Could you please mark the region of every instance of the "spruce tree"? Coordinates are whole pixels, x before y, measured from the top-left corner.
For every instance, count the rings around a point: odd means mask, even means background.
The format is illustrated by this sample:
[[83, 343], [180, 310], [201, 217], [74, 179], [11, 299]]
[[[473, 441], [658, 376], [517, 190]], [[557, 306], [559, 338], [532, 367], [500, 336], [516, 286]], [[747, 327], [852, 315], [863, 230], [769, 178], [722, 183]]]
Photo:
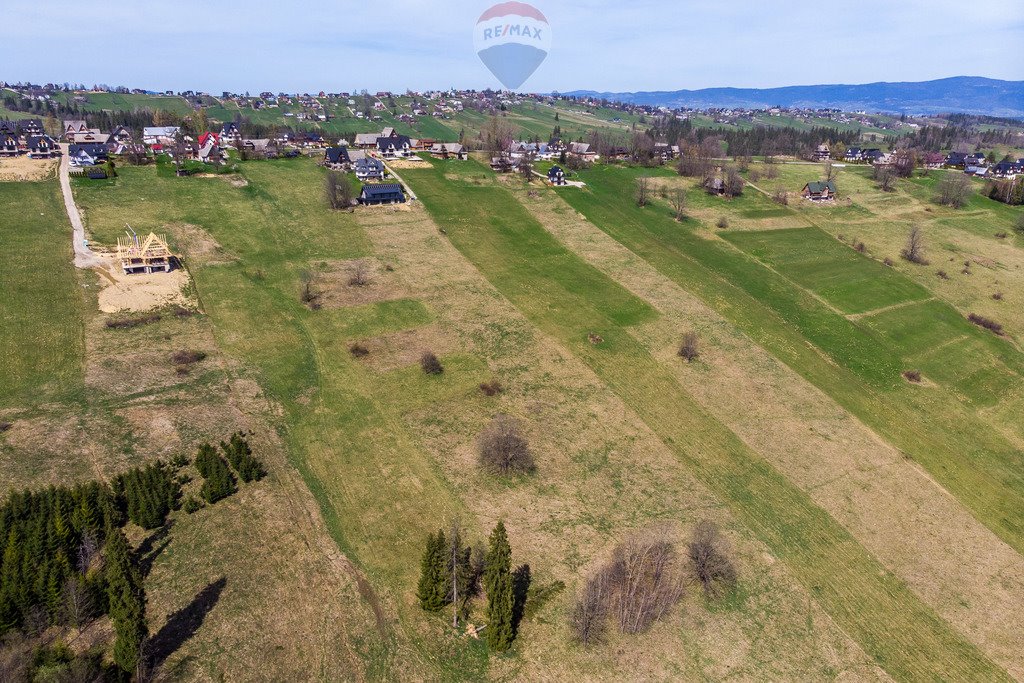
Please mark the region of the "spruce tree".
[[488, 598], [487, 615], [488, 620], [486, 633], [488, 644], [493, 650], [501, 652], [509, 649], [514, 639], [514, 595], [511, 571], [511, 550], [504, 525], [500, 520], [490, 536], [489, 547], [484, 575], [484, 583]]
[[147, 633], [145, 617], [145, 595], [141, 575], [133, 560], [132, 552], [122, 531], [116, 530], [111, 533], [105, 548], [107, 591], [109, 602], [109, 613], [115, 630], [114, 661], [124, 672], [131, 673], [135, 671], [140, 659], [142, 642]]
[[427, 611], [436, 612], [441, 610], [447, 602], [448, 587], [445, 568], [446, 564], [447, 544], [443, 531], [439, 530], [437, 534], [432, 534], [428, 536], [426, 547], [421, 563], [421, 574], [417, 594], [422, 608]]

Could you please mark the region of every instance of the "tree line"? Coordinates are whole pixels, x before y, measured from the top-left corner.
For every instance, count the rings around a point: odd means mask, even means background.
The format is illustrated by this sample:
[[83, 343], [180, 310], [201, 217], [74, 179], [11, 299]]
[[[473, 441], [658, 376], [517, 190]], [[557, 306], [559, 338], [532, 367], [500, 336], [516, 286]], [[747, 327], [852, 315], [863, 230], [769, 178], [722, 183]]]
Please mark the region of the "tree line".
[[[10, 492], [0, 510], [0, 637], [19, 631], [36, 636], [51, 626], [82, 628], [100, 615], [109, 615], [116, 635], [113, 658], [117, 668], [130, 675], [143, 663], [142, 650], [147, 633], [143, 573], [122, 529], [129, 521], [147, 530], [164, 526], [170, 512], [179, 508], [183, 486], [189, 479], [179, 471], [190, 463], [188, 458], [180, 455], [169, 463], [159, 461], [121, 473], [109, 484], [95, 481], [34, 491], [28, 490]], [[228, 463], [244, 482], [257, 481], [267, 474], [261, 462], [254, 455], [244, 432], [235, 432], [217, 448], [203, 443], [194, 462], [204, 480], [200, 493], [211, 504], [238, 489]]]

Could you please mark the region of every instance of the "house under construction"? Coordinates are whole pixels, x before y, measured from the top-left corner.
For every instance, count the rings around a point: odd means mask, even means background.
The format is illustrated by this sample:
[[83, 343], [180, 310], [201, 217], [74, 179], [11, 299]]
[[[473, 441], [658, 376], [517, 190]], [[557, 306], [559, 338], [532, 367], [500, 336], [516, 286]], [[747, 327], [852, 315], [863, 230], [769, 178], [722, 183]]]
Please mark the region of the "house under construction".
[[127, 225], [126, 236], [117, 238], [117, 256], [125, 274], [131, 274], [161, 272], [170, 272], [174, 257], [167, 244], [166, 237], [161, 237], [151, 232], [145, 238], [141, 238], [131, 227]]

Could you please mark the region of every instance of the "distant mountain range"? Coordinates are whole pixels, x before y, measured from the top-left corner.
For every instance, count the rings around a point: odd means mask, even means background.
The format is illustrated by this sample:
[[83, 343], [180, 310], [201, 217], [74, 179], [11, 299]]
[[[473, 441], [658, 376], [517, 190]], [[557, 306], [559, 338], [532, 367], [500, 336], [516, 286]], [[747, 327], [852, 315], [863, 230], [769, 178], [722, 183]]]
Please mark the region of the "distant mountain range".
[[577, 91], [562, 94], [604, 98], [622, 102], [657, 106], [703, 108], [764, 108], [774, 106], [813, 108], [836, 108], [846, 111], [857, 111], [916, 114], [963, 113], [1019, 118], [1024, 118], [1024, 81], [1010, 81], [964, 76], [919, 82], [884, 82], [856, 85], [809, 85], [761, 89], [749, 88], [713, 88], [690, 90], [620, 93]]

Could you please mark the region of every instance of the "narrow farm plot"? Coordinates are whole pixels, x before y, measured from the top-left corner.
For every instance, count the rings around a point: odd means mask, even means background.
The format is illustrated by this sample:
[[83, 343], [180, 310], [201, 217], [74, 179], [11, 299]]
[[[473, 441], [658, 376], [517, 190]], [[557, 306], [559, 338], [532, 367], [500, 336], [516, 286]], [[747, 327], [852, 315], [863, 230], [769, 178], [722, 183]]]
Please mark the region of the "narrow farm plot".
[[[503, 187], [445, 182], [443, 168], [437, 165], [430, 170], [410, 171], [408, 179], [453, 244], [538, 328], [556, 339], [597, 374], [728, 508], [812, 591], [820, 605], [885, 671], [897, 678], [940, 676], [1006, 676], [1001, 670], [918, 599], [905, 584], [883, 569], [840, 525], [696, 403], [677, 381], [630, 333], [628, 328], [654, 320], [655, 312], [561, 245]], [[602, 340], [596, 344], [591, 341], [596, 333]]]

